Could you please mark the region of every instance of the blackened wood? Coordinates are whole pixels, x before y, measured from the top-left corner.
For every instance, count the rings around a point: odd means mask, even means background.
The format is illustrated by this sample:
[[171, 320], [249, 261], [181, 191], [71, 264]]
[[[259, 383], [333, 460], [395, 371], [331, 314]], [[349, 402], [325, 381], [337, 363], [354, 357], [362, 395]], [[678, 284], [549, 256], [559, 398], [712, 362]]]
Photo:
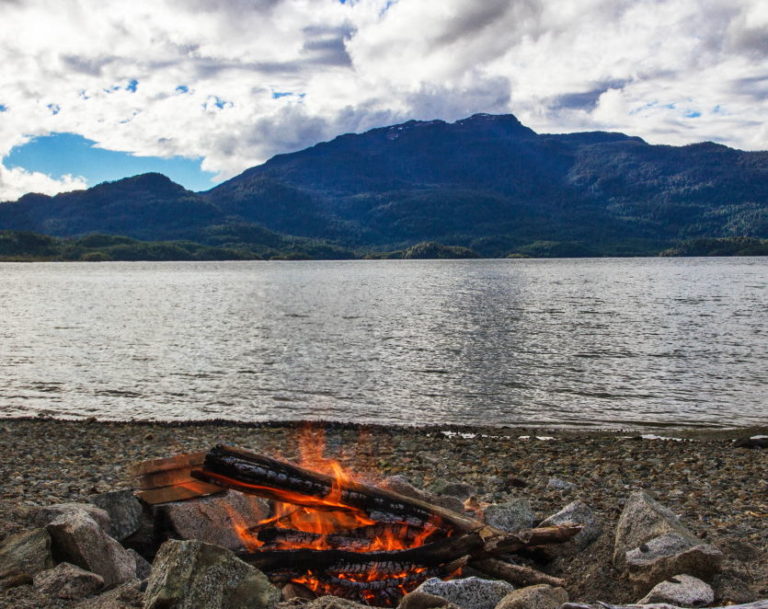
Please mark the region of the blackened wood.
[[[346, 531], [342, 533], [325, 535], [297, 530], [271, 527], [253, 527], [248, 531], [264, 544], [263, 549], [279, 549], [287, 545], [302, 546], [308, 546], [321, 540], [328, 549], [336, 549], [360, 551], [364, 551], [371, 546], [377, 536], [372, 532], [382, 528], [380, 524], [374, 527], [363, 527]], [[390, 533], [405, 545], [413, 544], [422, 531], [407, 527], [396, 527]], [[444, 537], [441, 531], [435, 529], [432, 534], [426, 537], [425, 541], [435, 541]]]

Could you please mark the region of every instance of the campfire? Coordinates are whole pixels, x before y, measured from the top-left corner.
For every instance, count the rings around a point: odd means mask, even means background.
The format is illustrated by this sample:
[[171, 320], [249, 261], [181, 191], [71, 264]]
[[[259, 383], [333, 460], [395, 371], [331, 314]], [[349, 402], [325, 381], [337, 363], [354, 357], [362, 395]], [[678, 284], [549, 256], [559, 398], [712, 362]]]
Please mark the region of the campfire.
[[468, 568], [521, 585], [540, 583], [562, 585], [562, 581], [526, 566], [508, 562], [508, 554], [568, 540], [581, 529], [577, 526], [546, 527], [509, 533], [489, 526], [476, 519], [412, 497], [360, 482], [337, 461], [324, 458], [322, 438], [310, 434], [302, 444], [300, 465], [232, 447], [218, 445], [210, 451], [148, 462], [138, 468], [142, 499], [151, 504], [187, 500], [228, 489], [272, 500], [272, 514], [255, 522], [247, 514], [233, 513], [230, 517], [244, 549], [238, 557], [265, 572], [273, 582], [296, 587], [309, 595], [332, 595], [376, 605], [395, 605], [403, 595], [430, 577], [452, 578]]

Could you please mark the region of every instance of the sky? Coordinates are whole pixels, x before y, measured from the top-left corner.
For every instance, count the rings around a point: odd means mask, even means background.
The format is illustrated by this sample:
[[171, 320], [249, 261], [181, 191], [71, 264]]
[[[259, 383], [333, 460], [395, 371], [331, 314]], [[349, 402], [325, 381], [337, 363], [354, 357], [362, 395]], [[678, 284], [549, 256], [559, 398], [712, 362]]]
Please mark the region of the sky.
[[768, 2], [761, 0], [0, 0], [0, 201], [11, 201], [28, 192], [58, 193], [148, 171], [159, 171], [194, 191], [206, 190], [279, 153], [295, 151], [339, 135], [416, 119], [454, 121], [475, 113], [511, 113], [537, 132], [611, 130], [641, 136], [650, 143], [680, 145], [709, 140], [746, 150], [768, 150]]

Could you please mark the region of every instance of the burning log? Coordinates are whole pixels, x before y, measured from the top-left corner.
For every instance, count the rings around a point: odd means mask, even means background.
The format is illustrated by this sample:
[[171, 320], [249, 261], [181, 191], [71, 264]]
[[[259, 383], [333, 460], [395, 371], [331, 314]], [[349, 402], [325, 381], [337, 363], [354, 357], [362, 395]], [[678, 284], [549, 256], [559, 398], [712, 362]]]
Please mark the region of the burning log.
[[[315, 533], [285, 528], [277, 528], [267, 525], [258, 525], [249, 529], [249, 533], [253, 534], [260, 541], [264, 543], [263, 549], [278, 550], [284, 547], [295, 547], [300, 546], [310, 548], [322, 541], [331, 549], [345, 549], [363, 552], [369, 549], [373, 541], [389, 534], [395, 534], [404, 544], [414, 544], [424, 532], [414, 527], [404, 524], [393, 526], [386, 524], [377, 524], [348, 530], [338, 534], [329, 534]], [[437, 528], [427, 539], [441, 538], [443, 534]]]
[[292, 504], [327, 510], [356, 509], [364, 511], [376, 522], [403, 521], [413, 526], [422, 527], [429, 523], [441, 528], [464, 531], [486, 528], [484, 523], [435, 505], [386, 490], [363, 484], [344, 477], [336, 478], [267, 457], [235, 448], [220, 445], [211, 450], [206, 456], [202, 470], [192, 470], [192, 476], [202, 481], [247, 493], [256, 494]]
[[241, 553], [239, 557], [264, 571], [305, 570], [320, 568], [328, 570], [349, 571], [356, 565], [369, 565], [392, 564], [430, 566], [444, 565], [466, 557], [481, 560], [497, 554], [514, 552], [526, 548], [556, 542], [565, 541], [577, 533], [581, 527], [565, 527], [561, 526], [525, 530], [518, 533], [504, 533], [501, 539], [484, 540], [478, 533], [468, 533], [421, 546], [402, 550], [371, 552], [358, 552], [343, 550], [319, 550], [309, 549], [287, 550], [264, 550], [257, 552]]

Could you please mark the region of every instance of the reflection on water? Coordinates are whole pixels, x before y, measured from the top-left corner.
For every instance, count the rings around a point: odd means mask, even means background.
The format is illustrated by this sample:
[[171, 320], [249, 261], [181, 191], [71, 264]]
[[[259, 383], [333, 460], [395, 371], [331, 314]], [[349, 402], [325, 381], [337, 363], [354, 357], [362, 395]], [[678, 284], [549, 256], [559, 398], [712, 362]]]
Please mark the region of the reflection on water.
[[646, 259], [562, 260], [0, 264], [3, 312], [0, 322], [0, 416], [44, 413], [112, 419], [330, 419], [387, 423], [548, 424], [635, 426], [647, 424], [744, 425], [768, 423], [767, 390], [768, 260], [755, 259]]

